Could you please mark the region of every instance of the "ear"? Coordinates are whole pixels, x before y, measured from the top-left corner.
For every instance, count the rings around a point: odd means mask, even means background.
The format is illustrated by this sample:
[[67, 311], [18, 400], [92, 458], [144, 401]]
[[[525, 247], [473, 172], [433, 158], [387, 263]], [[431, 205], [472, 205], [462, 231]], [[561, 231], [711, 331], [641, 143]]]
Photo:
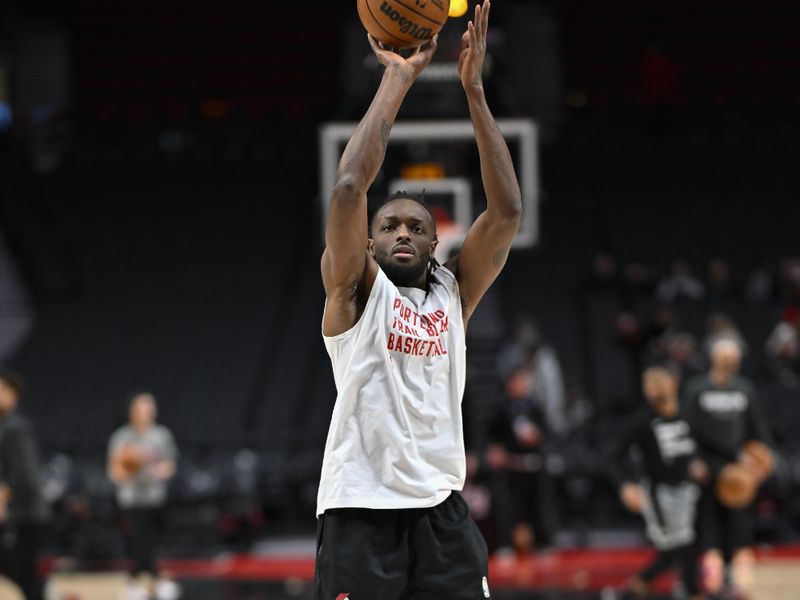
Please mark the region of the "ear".
[[435, 251], [438, 245], [438, 239], [434, 239], [431, 243], [430, 250], [430, 255], [433, 256], [435, 255]]
[[375, 257], [375, 244], [374, 239], [370, 238], [369, 237], [367, 247], [368, 251], [373, 258]]

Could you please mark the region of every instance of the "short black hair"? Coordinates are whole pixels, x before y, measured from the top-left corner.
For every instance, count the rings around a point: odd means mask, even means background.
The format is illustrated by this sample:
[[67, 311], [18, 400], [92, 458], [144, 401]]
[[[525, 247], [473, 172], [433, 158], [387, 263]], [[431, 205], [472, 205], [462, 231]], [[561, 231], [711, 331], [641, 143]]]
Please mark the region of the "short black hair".
[[21, 396], [25, 388], [25, 384], [23, 378], [17, 373], [7, 369], [0, 369], [0, 381], [10, 388], [19, 396]]
[[145, 390], [139, 390], [130, 394], [128, 398], [127, 404], [130, 409], [133, 405], [140, 397], [145, 396], [150, 397], [154, 402], [156, 401], [155, 396], [152, 392]]
[[434, 238], [436, 238], [436, 220], [425, 198], [425, 190], [423, 189], [421, 193], [412, 193], [401, 190], [395, 192], [374, 208], [369, 218], [369, 231], [372, 232], [372, 223], [375, 217], [380, 211], [384, 207], [390, 203], [397, 200], [410, 200], [416, 202], [425, 209], [430, 216], [434, 229]]
[[681, 379], [680, 372], [674, 363], [661, 359], [656, 359], [649, 361], [647, 361], [642, 371], [643, 374], [651, 370], [658, 370], [666, 373], [678, 381]]

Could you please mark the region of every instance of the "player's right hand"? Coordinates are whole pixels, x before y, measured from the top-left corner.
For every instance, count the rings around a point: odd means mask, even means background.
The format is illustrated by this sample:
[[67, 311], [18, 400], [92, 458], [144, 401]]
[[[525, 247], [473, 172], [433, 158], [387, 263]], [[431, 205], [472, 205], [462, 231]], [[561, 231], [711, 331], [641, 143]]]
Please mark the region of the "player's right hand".
[[4, 484], [0, 484], [0, 523], [4, 523], [7, 519], [8, 515], [8, 503], [10, 502], [12, 494], [10, 488]]
[[646, 496], [643, 488], [637, 484], [628, 482], [623, 484], [620, 489], [620, 498], [622, 502], [630, 512], [637, 513], [642, 512], [646, 500]]
[[407, 58], [402, 56], [396, 51], [380, 43], [373, 36], [368, 35], [369, 42], [379, 62], [384, 65], [387, 69], [395, 69], [404, 76], [407, 80], [412, 81], [418, 76], [431, 61], [434, 54], [438, 46], [438, 35], [433, 37], [431, 41], [424, 45], [413, 50], [411, 54]]

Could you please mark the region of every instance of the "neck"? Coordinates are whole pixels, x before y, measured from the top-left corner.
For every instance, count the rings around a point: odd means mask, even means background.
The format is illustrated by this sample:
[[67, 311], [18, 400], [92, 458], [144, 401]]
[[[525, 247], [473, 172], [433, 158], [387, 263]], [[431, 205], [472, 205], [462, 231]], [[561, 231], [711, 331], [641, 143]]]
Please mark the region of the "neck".
[[394, 285], [399, 287], [414, 288], [424, 290], [428, 290], [429, 273], [427, 269], [414, 279], [406, 280], [390, 268], [384, 268], [384, 271]]
[[712, 369], [710, 372], [710, 378], [713, 383], [717, 385], [727, 385], [730, 381], [732, 377], [732, 374], [726, 371], [722, 371], [717, 369]]
[[678, 403], [676, 398], [670, 405], [670, 406], [665, 408], [660, 411], [661, 416], [668, 418], [672, 418], [678, 414]]
[[410, 285], [402, 286], [403, 287], [410, 287], [419, 289], [424, 290], [428, 290], [428, 281], [427, 274], [425, 274], [416, 282]]

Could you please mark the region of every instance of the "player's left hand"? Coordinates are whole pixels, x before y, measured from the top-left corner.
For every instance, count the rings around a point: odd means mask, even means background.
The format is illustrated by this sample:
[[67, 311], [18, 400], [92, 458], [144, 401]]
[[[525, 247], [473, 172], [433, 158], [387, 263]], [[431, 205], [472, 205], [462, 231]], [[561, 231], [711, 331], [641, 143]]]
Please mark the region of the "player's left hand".
[[704, 484], [709, 480], [709, 470], [705, 462], [700, 459], [693, 459], [689, 465], [689, 477], [697, 483]]
[[621, 500], [628, 510], [633, 513], [640, 513], [643, 511], [646, 500], [646, 494], [644, 490], [640, 485], [630, 482], [626, 482], [621, 487], [619, 493]]
[[458, 67], [462, 85], [465, 89], [476, 88], [482, 88], [483, 82], [482, 75], [487, 46], [487, 39], [488, 23], [491, 6], [490, 0], [486, 0], [481, 4], [476, 5], [474, 20], [468, 23], [468, 29], [461, 38], [461, 51], [458, 63]]
[[151, 476], [160, 481], [165, 481], [171, 478], [175, 472], [175, 467], [170, 461], [162, 460], [157, 462], [150, 467], [150, 472]]

